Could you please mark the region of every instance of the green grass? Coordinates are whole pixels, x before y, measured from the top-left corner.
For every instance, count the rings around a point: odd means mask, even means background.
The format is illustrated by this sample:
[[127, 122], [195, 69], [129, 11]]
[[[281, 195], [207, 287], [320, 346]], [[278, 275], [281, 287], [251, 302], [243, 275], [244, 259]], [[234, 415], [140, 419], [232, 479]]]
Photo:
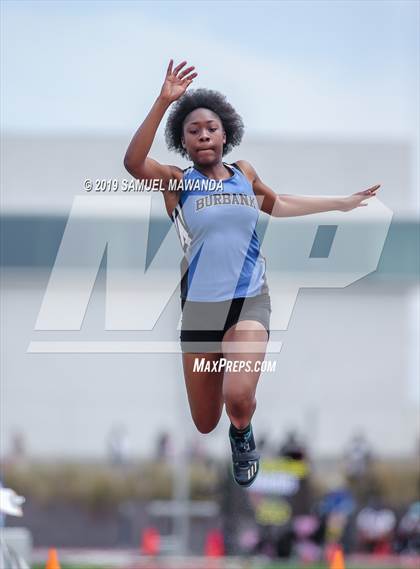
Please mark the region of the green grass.
[[[327, 565], [304, 565], [298, 566], [285, 563], [277, 564], [279, 563], [272, 563], [267, 565], [259, 565], [258, 567], [250, 564], [250, 569], [303, 569], [327, 569]], [[105, 566], [91, 565], [61, 565], [61, 569], [109, 569]], [[345, 566], [349, 569], [367, 569], [364, 567], [353, 565]], [[33, 565], [32, 569], [45, 569], [45, 565]], [[369, 566], [369, 569], [384, 569], [380, 567]], [[386, 569], [400, 569], [399, 567], [391, 568]]]
[[[327, 569], [328, 566], [325, 564], [307, 565], [293, 566], [290, 564], [285, 563], [283, 564], [270, 564], [259, 567], [253, 569], [303, 569], [301, 568], [310, 569]], [[346, 565], [346, 569], [368, 569], [365, 567], [358, 566], [352, 565]], [[369, 566], [369, 569], [383, 569], [383, 568], [375, 566]], [[398, 568], [386, 568], [389, 569], [400, 569]]]

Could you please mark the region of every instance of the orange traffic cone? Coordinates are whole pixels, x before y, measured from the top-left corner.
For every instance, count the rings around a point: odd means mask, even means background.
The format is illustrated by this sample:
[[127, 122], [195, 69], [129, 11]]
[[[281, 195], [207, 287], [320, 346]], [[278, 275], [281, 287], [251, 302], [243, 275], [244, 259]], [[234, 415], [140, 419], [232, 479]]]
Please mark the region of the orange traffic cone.
[[330, 567], [330, 569], [345, 569], [344, 557], [342, 548], [339, 546], [337, 546], [332, 556]]
[[208, 557], [214, 557], [218, 558], [223, 557], [225, 553], [224, 548], [224, 544], [223, 535], [221, 531], [216, 529], [208, 532], [205, 545], [205, 555]]
[[46, 567], [46, 569], [61, 569], [60, 564], [58, 559], [57, 550], [52, 548], [50, 549], [49, 549]]

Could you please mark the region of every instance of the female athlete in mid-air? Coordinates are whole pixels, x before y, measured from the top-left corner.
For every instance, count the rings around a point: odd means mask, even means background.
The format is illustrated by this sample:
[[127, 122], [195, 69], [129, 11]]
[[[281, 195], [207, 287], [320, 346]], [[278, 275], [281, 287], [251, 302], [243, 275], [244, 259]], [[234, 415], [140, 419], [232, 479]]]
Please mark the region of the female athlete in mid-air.
[[[174, 68], [171, 58], [161, 91], [147, 116], [135, 134], [126, 152], [124, 164], [129, 173], [140, 180], [160, 179], [167, 213], [175, 224], [184, 253], [184, 273], [181, 283], [182, 327], [180, 335], [185, 381], [192, 418], [200, 433], [209, 433], [218, 425], [224, 405], [231, 424], [229, 433], [232, 455], [234, 480], [241, 486], [250, 486], [258, 475], [259, 463], [251, 422], [256, 406], [256, 390], [269, 336], [271, 305], [265, 270], [265, 259], [260, 252], [260, 245], [255, 229], [260, 210], [275, 217], [298, 216], [327, 211], [348, 211], [366, 204], [362, 201], [376, 195], [379, 185], [346, 197], [323, 197], [280, 195], [264, 184], [251, 164], [243, 159], [228, 165], [221, 158], [241, 142], [244, 128], [241, 118], [220, 92], [204, 89], [185, 92], [197, 74], [192, 66], [183, 69], [187, 62], [183, 61]], [[168, 147], [191, 160], [192, 166], [184, 170], [176, 166], [161, 164], [148, 156], [157, 130], [166, 111], [176, 101], [168, 117], [165, 133]], [[221, 181], [221, 187], [211, 187], [209, 181]], [[194, 361], [206, 362], [204, 366], [194, 369]], [[225, 367], [216, 365], [223, 358]]]

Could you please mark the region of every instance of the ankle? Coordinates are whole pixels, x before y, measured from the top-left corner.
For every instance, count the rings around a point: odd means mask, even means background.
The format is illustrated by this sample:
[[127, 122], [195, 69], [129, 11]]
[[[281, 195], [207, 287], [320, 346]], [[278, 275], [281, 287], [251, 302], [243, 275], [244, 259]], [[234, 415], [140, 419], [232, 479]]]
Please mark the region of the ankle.
[[241, 436], [249, 432], [251, 428], [251, 423], [250, 423], [246, 426], [242, 428], [240, 428], [236, 427], [231, 421], [230, 430], [233, 435]]

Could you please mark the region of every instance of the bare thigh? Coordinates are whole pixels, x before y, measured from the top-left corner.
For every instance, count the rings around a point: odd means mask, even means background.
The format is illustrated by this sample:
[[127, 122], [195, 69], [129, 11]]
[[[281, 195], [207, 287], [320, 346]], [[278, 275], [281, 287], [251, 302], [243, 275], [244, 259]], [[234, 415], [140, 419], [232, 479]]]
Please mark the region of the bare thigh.
[[220, 353], [183, 353], [183, 361], [184, 375], [190, 409], [193, 420], [198, 430], [202, 433], [209, 433], [216, 427], [220, 419], [223, 409], [223, 371], [194, 371], [194, 362], [196, 358], [199, 359], [204, 358], [205, 362], [218, 362], [223, 355]]

